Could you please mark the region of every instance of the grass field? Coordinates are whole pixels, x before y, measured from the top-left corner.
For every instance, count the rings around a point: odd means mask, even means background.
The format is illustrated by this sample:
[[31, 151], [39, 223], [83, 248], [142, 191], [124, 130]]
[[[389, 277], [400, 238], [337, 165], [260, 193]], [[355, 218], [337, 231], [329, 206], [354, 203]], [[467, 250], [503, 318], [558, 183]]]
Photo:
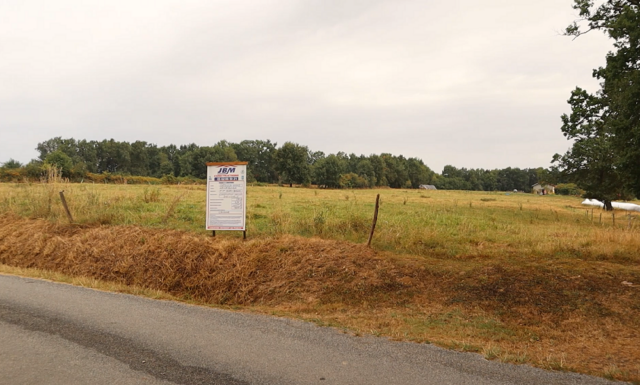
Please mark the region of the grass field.
[[[204, 229], [205, 186], [150, 186], [57, 183], [0, 185], [0, 258], [5, 270], [31, 268], [31, 274], [65, 274], [73, 279], [95, 279], [106, 284], [143, 287], [187, 300], [297, 317], [359, 333], [382, 335], [397, 339], [433, 343], [460, 350], [478, 352], [489, 358], [562, 370], [574, 370], [617, 379], [640, 381], [640, 225], [636, 215], [621, 211], [606, 213], [581, 206], [581, 198], [513, 193], [398, 190], [322, 190], [271, 186], [248, 188], [248, 240], [244, 243], [239, 232], [218, 232], [214, 239]], [[364, 246], [370, 229], [376, 193], [382, 201], [372, 250]], [[64, 190], [75, 224], [69, 225], [57, 192]]]

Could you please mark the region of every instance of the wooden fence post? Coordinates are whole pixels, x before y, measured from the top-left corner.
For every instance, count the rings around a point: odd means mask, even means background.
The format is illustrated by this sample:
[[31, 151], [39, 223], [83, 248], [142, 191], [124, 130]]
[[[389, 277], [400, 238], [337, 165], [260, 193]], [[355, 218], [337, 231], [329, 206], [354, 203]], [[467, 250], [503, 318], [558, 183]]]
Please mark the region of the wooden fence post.
[[67, 204], [64, 194], [64, 190], [61, 190], [59, 193], [61, 200], [62, 203], [65, 210], [70, 223], [73, 223], [73, 219]]
[[374, 233], [377, 221], [379, 206], [379, 202], [380, 194], [377, 194], [373, 221], [371, 230], [367, 244], [368, 247], [370, 247]]

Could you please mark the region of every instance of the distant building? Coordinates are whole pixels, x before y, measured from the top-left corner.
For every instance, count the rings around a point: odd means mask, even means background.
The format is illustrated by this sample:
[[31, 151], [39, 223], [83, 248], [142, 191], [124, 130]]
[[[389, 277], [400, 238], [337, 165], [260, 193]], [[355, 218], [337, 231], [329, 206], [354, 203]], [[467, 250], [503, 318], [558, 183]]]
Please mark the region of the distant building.
[[437, 190], [437, 188], [433, 185], [421, 185], [420, 184], [419, 189], [434, 190]]
[[549, 184], [545, 184], [543, 185], [539, 183], [536, 183], [536, 184], [532, 186], [532, 193], [540, 195], [544, 195], [555, 194], [555, 186]]

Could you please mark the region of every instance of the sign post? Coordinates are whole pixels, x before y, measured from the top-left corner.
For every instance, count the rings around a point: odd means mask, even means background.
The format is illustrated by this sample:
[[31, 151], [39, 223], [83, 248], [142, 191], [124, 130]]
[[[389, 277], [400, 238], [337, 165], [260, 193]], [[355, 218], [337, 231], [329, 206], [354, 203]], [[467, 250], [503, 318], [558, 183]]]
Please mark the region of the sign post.
[[215, 236], [215, 230], [228, 230], [243, 231], [243, 238], [246, 239], [246, 192], [247, 162], [217, 162], [215, 163], [207, 163], [207, 194], [206, 217], [206, 230], [213, 230], [212, 236]]

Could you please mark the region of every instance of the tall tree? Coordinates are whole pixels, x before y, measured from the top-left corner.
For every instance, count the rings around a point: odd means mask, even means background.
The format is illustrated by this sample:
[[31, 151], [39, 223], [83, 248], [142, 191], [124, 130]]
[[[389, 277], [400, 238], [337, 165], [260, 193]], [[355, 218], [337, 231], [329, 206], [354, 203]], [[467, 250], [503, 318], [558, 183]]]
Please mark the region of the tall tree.
[[376, 186], [388, 186], [388, 181], [386, 176], [387, 170], [385, 163], [381, 156], [372, 154], [368, 159], [372, 167], [375, 176]]
[[286, 142], [277, 152], [276, 156], [277, 162], [277, 168], [282, 178], [282, 182], [289, 184], [291, 188], [293, 183], [298, 183], [303, 184], [310, 183], [311, 177], [310, 161], [309, 156], [309, 151], [307, 147], [291, 142]]
[[415, 158], [410, 158], [406, 161], [408, 177], [411, 182], [411, 188], [418, 188], [422, 184], [431, 184], [433, 177], [434, 172], [426, 166], [421, 159]]
[[357, 164], [355, 173], [366, 180], [369, 187], [373, 187], [376, 186], [376, 174], [373, 166], [370, 160], [362, 156], [362, 158]]
[[145, 176], [149, 175], [149, 161], [147, 151], [147, 142], [141, 141], [134, 141], [130, 146], [130, 166], [129, 171], [132, 175]]
[[398, 156], [394, 156], [390, 154], [381, 154], [381, 158], [383, 159], [385, 166], [385, 175], [390, 187], [395, 188], [402, 188], [411, 187], [411, 183], [406, 167], [406, 159], [402, 155]]
[[56, 150], [56, 151], [48, 153], [45, 159], [45, 163], [58, 168], [61, 172], [63, 177], [69, 177], [73, 166], [72, 160], [67, 154], [60, 150]]
[[606, 55], [606, 66], [595, 69], [592, 75], [600, 81], [601, 87], [594, 95], [580, 88], [573, 91], [570, 100], [571, 114], [562, 116], [562, 133], [569, 139], [575, 141], [571, 149], [562, 156], [555, 154], [554, 159], [561, 171], [586, 192], [586, 196], [604, 201], [606, 209], [612, 209], [610, 200], [624, 198], [631, 192], [640, 197], [640, 0], [608, 0], [598, 5], [592, 0], [574, 0], [573, 8], [579, 11], [580, 16], [587, 25], [585, 30], [576, 21], [565, 30], [567, 35], [577, 37], [593, 30], [600, 30], [614, 40], [614, 50]]
[[329, 156], [319, 159], [315, 164], [313, 169], [315, 183], [319, 186], [329, 188], [340, 188], [340, 177], [347, 172], [348, 164], [346, 160], [331, 153]]
[[233, 145], [239, 161], [248, 161], [248, 167], [249, 181], [254, 180], [265, 183], [272, 183], [277, 182], [277, 174], [275, 160], [275, 155], [277, 150], [276, 145], [269, 140], [245, 140], [237, 144]]

